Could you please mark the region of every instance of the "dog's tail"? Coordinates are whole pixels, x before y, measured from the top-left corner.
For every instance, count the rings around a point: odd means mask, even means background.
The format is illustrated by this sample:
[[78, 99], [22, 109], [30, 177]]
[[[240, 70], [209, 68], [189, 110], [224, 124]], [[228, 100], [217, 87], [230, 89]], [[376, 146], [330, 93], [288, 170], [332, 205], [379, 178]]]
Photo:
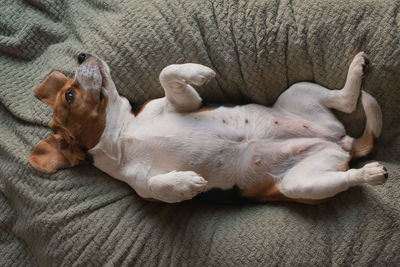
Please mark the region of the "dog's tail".
[[353, 159], [358, 158], [365, 156], [371, 152], [373, 148], [374, 139], [380, 136], [382, 128], [382, 113], [379, 105], [375, 99], [371, 95], [364, 91], [362, 91], [361, 95], [361, 99], [364, 110], [366, 117], [366, 124], [364, 132], [362, 136], [354, 140], [352, 147], [350, 152]]

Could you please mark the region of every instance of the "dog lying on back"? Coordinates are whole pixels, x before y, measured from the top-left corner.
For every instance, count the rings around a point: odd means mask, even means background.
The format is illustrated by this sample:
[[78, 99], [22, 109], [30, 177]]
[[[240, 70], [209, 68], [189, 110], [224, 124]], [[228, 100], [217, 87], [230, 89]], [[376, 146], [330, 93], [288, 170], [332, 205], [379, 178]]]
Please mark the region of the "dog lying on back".
[[[169, 65], [160, 73], [160, 81], [165, 91], [165, 97], [148, 102], [137, 115], [133, 115], [128, 100], [119, 95], [111, 78], [108, 65], [97, 57], [82, 53], [78, 57], [79, 66], [74, 79], [69, 79], [59, 72], [54, 71], [36, 88], [35, 94], [54, 109], [53, 121], [50, 126], [53, 134], [37, 145], [29, 158], [30, 163], [38, 170], [49, 173], [76, 165], [89, 153], [95, 166], [113, 177], [129, 184], [142, 198], [172, 203], [190, 199], [200, 193], [213, 188], [229, 189], [236, 185], [243, 196], [264, 201], [294, 201], [311, 204], [325, 200], [350, 187], [364, 183], [375, 185], [383, 184], [389, 176], [385, 167], [377, 162], [369, 163], [360, 169], [348, 169], [349, 159], [365, 156], [372, 150], [374, 139], [380, 135], [382, 124], [382, 115], [378, 104], [372, 96], [360, 89], [363, 76], [369, 64], [368, 57], [362, 52], [356, 55], [350, 66], [345, 87], [340, 90], [330, 90], [313, 83], [296, 83], [286, 90], [270, 108], [254, 104], [208, 109], [202, 108], [202, 99], [190, 84], [201, 86], [216, 75], [210, 68], [197, 64]], [[346, 135], [344, 127], [329, 110], [334, 109], [347, 113], [353, 113], [360, 93], [367, 120], [364, 133], [358, 140]]]

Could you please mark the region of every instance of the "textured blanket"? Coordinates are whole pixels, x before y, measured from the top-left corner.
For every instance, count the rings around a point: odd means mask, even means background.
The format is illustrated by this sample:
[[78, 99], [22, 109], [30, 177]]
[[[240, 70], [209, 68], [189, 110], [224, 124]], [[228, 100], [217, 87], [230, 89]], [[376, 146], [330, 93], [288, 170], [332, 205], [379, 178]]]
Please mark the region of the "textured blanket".
[[[74, 0], [62, 1], [28, 0], [22, 1], [2, 0], [0, 13], [0, 266], [133, 266], [251, 266], [282, 265], [288, 266], [333, 265], [400, 265], [400, 74], [400, 1], [396, 0], [306, 0], [302, 1], [244, 0], [118, 0]], [[198, 91], [207, 102], [230, 103], [254, 102], [268, 106], [290, 85], [298, 81], [314, 81], [329, 88], [341, 88], [344, 84], [349, 63], [358, 51], [365, 51], [371, 56], [372, 68], [365, 78], [364, 89], [376, 97], [382, 108], [384, 120], [383, 134], [377, 143], [376, 151], [368, 160], [378, 160], [385, 164], [391, 176], [384, 186], [359, 186], [340, 194], [330, 202], [316, 206], [282, 203], [253, 204], [243, 203], [232, 205], [212, 202], [207, 197], [178, 204], [155, 204], [141, 200], [130, 187], [106, 175], [88, 164], [46, 175], [35, 170], [28, 164], [28, 157], [36, 144], [50, 134], [51, 108], [34, 97], [33, 90], [52, 70], [58, 70], [72, 77], [76, 64], [76, 55], [81, 52], [96, 54], [108, 62], [119, 92], [137, 104], [164, 95], [157, 77], [162, 68], [171, 63], [193, 62], [205, 64], [217, 72], [217, 78]], [[338, 114], [352, 136], [360, 135], [364, 126], [364, 115], [361, 108], [353, 115]], [[365, 159], [351, 165], [358, 167], [365, 163]], [[223, 197], [217, 192], [214, 197], [217, 202]]]

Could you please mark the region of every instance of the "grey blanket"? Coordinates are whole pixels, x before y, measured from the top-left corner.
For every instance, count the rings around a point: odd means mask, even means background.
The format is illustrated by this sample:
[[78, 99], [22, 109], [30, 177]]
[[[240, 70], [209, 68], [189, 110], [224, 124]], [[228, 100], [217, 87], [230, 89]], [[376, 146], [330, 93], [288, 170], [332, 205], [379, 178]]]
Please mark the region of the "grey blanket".
[[[23, 1], [3, 0], [0, 9], [0, 261], [0, 266], [98, 266], [103, 265], [136, 266], [253, 266], [280, 265], [290, 266], [331, 265], [400, 265], [400, 104], [400, 17], [398, 0], [365, 1], [361, 0], [307, 0], [303, 1], [241, 0], [192, 1], [178, 0], [76, 0], [62, 1], [28, 0]], [[369, 160], [378, 160], [386, 165], [390, 173], [389, 181], [383, 186], [359, 186], [340, 194], [330, 202], [316, 206], [282, 203], [253, 204], [245, 203], [230, 205], [200, 199], [178, 204], [155, 204], [141, 200], [130, 187], [106, 175], [88, 164], [46, 175], [35, 170], [28, 164], [28, 157], [36, 144], [50, 134], [48, 126], [52, 116], [52, 109], [34, 97], [33, 90], [52, 70], [58, 70], [72, 77], [76, 63], [76, 55], [81, 52], [96, 54], [108, 62], [119, 92], [135, 103], [162, 96], [163, 92], [158, 80], [159, 71], [168, 64], [188, 62], [202, 63], [216, 70], [218, 76], [206, 86], [199, 88], [199, 93], [207, 102], [230, 103], [254, 102], [270, 106], [289, 85], [299, 81], [313, 81], [330, 88], [341, 88], [344, 84], [349, 63], [355, 54], [363, 50], [370, 55], [372, 67], [364, 82], [364, 89], [376, 97], [382, 108], [384, 120], [383, 133], [371, 158], [352, 164], [357, 168]], [[364, 126], [364, 115], [360, 108], [354, 115], [338, 114], [352, 136], [360, 135]]]

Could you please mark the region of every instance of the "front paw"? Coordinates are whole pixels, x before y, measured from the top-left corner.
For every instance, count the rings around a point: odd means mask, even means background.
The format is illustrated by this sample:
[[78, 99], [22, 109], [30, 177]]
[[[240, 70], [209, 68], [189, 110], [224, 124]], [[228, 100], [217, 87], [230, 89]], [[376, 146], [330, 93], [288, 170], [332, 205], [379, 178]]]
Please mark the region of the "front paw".
[[182, 78], [182, 82], [189, 84], [193, 84], [197, 86], [200, 86], [208, 82], [217, 75], [216, 74], [211, 68], [210, 68], [200, 64], [188, 63], [186, 64], [182, 64], [180, 67], [181, 74]]
[[150, 189], [154, 195], [154, 197], [162, 201], [170, 203], [174, 203], [183, 201], [191, 199], [198, 194], [202, 192], [206, 189], [207, 185], [207, 181], [203, 178], [194, 172], [190, 171], [174, 171], [165, 175], [161, 175], [153, 177], [149, 180], [148, 184]]

